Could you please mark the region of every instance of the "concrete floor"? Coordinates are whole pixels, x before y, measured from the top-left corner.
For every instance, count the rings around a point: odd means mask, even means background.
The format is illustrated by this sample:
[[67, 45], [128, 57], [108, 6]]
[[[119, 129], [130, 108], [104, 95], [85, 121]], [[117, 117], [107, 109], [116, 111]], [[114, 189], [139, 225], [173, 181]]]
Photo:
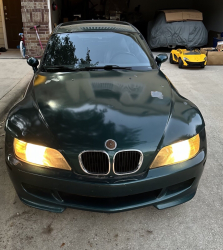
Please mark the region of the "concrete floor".
[[201, 110], [205, 119], [208, 141], [208, 160], [195, 198], [189, 202], [176, 207], [160, 211], [152, 207], [115, 214], [105, 214], [88, 212], [71, 209], [67, 209], [64, 213], [58, 214], [37, 210], [23, 205], [18, 198], [9, 179], [4, 161], [4, 135], [4, 130], [0, 127], [0, 188], [1, 192], [0, 199], [0, 249], [15, 250], [30, 250], [83, 249], [112, 250], [116, 249], [165, 250], [190, 249], [221, 250], [223, 245], [223, 164], [223, 152], [222, 148], [223, 134], [223, 66], [210, 66], [203, 69], [178, 69], [177, 65], [170, 65], [168, 61], [162, 67], [163, 72], [168, 76], [180, 93], [195, 103]]
[[10, 49], [8, 50], [6, 51], [8, 52], [0, 52], [0, 59], [22, 59], [21, 52], [20, 54], [20, 49]]
[[29, 73], [32, 72], [31, 68], [27, 63], [25, 59], [1, 59], [0, 57], [0, 100], [17, 85], [22, 78]]

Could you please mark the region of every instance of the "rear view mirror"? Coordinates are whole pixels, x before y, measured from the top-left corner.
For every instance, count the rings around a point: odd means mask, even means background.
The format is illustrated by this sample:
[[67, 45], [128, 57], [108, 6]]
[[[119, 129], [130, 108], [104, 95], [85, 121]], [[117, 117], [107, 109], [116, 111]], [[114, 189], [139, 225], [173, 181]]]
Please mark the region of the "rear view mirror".
[[34, 58], [35, 57], [31, 57], [27, 59], [27, 61], [28, 65], [29, 65], [33, 68], [34, 72], [34, 73], [38, 70], [37, 66], [38, 68], [39, 63], [38, 59]]
[[160, 54], [156, 57], [156, 61], [159, 68], [160, 67], [162, 63], [166, 62], [168, 58], [167, 54]]

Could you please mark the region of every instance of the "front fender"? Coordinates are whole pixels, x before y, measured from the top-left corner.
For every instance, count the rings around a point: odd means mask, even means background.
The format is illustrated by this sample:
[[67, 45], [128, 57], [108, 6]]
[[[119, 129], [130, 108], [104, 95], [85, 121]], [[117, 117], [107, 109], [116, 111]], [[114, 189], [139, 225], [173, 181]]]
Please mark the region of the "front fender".
[[16, 104], [11, 110], [7, 118], [5, 128], [7, 139], [8, 140], [12, 141], [13, 138], [17, 138], [17, 139], [36, 144], [53, 148], [58, 147], [57, 143], [54, 138], [47, 125], [37, 105], [34, 100], [31, 90], [26, 95], [23, 100]]
[[205, 123], [201, 113], [194, 103], [190, 101], [182, 96], [174, 89], [172, 89], [172, 108], [169, 119], [165, 128], [165, 130], [159, 146], [160, 149], [166, 146], [180, 141], [189, 139], [194, 136], [200, 133], [205, 127]]

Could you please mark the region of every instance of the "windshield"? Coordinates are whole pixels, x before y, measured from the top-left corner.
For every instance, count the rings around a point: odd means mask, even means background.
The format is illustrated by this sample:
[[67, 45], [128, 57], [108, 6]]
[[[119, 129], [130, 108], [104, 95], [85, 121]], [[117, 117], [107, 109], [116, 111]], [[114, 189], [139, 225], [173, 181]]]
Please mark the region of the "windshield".
[[148, 47], [144, 39], [139, 34], [127, 32], [120, 33], [110, 32], [77, 32], [75, 33], [70, 33], [56, 34], [52, 35], [49, 41], [43, 61], [42, 65], [45, 67], [60, 66], [68, 66], [75, 69], [87, 67], [102, 67], [108, 65], [113, 65], [121, 67], [133, 67], [137, 69], [147, 70], [156, 68], [156, 64]]

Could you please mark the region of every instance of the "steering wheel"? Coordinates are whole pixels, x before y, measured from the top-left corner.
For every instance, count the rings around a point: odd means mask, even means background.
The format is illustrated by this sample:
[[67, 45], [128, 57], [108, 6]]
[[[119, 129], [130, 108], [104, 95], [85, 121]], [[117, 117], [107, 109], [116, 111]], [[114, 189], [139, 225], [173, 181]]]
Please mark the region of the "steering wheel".
[[139, 62], [139, 61], [134, 54], [133, 54], [129, 52], [119, 52], [115, 53], [109, 61], [112, 62], [113, 59], [118, 56], [126, 55], [130, 56], [135, 59], [137, 59], [137, 62]]

